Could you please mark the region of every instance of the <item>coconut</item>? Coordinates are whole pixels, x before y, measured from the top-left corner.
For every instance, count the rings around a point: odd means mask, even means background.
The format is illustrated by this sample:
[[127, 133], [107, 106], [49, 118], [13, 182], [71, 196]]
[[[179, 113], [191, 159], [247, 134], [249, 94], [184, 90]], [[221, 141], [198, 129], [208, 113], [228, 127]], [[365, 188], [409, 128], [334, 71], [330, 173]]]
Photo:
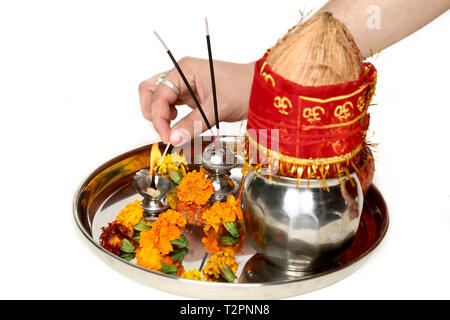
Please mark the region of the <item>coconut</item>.
[[266, 60], [271, 69], [285, 78], [291, 81], [304, 86], [318, 86], [338, 84], [356, 80], [360, 77], [363, 58], [346, 26], [329, 12], [320, 12], [303, 23], [303, 19], [286, 34], [271, 50]]

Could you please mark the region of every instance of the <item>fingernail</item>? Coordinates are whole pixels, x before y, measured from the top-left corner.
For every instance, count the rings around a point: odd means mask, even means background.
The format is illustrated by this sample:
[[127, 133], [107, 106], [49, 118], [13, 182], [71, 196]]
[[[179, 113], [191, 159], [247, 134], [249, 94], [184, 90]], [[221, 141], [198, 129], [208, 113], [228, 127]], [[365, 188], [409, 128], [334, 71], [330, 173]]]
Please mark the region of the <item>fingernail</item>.
[[182, 145], [185, 141], [184, 142], [184, 137], [181, 131], [182, 130], [177, 129], [173, 131], [170, 136], [170, 141], [172, 145], [177, 146]]

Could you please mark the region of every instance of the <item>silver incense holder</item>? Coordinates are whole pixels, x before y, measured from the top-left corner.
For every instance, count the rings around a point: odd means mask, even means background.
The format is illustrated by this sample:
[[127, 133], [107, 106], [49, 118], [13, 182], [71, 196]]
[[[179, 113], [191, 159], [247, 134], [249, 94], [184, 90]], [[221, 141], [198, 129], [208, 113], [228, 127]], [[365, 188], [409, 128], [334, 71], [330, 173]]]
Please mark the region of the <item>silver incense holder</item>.
[[212, 199], [214, 202], [221, 201], [225, 201], [230, 194], [234, 194], [239, 188], [238, 184], [231, 178], [231, 170], [238, 165], [238, 158], [232, 150], [223, 145], [223, 143], [218, 143], [214, 142], [206, 147], [202, 155], [202, 162], [203, 166], [209, 173], [208, 177], [212, 182], [215, 191]]
[[141, 169], [134, 177], [134, 186], [140, 195], [144, 197], [142, 202], [142, 206], [144, 211], [144, 218], [149, 221], [155, 221], [158, 217], [160, 213], [167, 211], [170, 207], [168, 200], [168, 193], [172, 187], [171, 181], [157, 174], [154, 175], [156, 189], [160, 192], [160, 195], [156, 197], [152, 197], [151, 195], [147, 193], [148, 188], [151, 187], [152, 181], [152, 177], [148, 169]]

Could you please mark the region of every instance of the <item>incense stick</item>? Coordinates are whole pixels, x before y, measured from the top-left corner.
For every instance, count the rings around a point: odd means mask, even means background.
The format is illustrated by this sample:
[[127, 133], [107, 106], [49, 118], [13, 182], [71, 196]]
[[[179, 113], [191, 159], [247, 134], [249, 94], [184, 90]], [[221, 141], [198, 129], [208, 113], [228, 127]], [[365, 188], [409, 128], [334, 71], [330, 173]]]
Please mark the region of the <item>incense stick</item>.
[[211, 126], [193, 90], [189, 83], [180, 67], [170, 50], [162, 39], [156, 31], [154, 31], [155, 36], [157, 37], [165, 49], [182, 79], [187, 88], [197, 107], [200, 112], [205, 123], [212, 134], [212, 131]]
[[169, 142], [166, 147], [164, 152], [159, 163], [158, 168], [157, 167], [156, 173], [159, 173], [159, 171], [164, 159], [167, 154], [169, 148], [171, 144], [169, 143], [171, 142]]
[[209, 27], [207, 18], [205, 17], [206, 38], [207, 42], [208, 53], [210, 70], [211, 78], [211, 82], [213, 98], [214, 109], [215, 113], [215, 117], [217, 132], [217, 136], [219, 136], [219, 128], [220, 130], [219, 122], [219, 118], [217, 100], [215, 77], [213, 61], [211, 45], [209, 30]]

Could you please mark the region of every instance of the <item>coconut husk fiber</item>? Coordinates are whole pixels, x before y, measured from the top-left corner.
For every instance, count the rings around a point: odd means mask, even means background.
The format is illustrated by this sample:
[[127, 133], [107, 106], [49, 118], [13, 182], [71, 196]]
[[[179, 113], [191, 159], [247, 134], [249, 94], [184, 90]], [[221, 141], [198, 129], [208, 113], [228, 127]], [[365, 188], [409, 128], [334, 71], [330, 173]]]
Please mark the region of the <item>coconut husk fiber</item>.
[[346, 26], [329, 12], [321, 12], [303, 22], [303, 19], [286, 34], [271, 50], [266, 61], [273, 71], [287, 79], [303, 86], [320, 86], [338, 84], [356, 80], [360, 77], [363, 58], [355, 44], [351, 35]]

